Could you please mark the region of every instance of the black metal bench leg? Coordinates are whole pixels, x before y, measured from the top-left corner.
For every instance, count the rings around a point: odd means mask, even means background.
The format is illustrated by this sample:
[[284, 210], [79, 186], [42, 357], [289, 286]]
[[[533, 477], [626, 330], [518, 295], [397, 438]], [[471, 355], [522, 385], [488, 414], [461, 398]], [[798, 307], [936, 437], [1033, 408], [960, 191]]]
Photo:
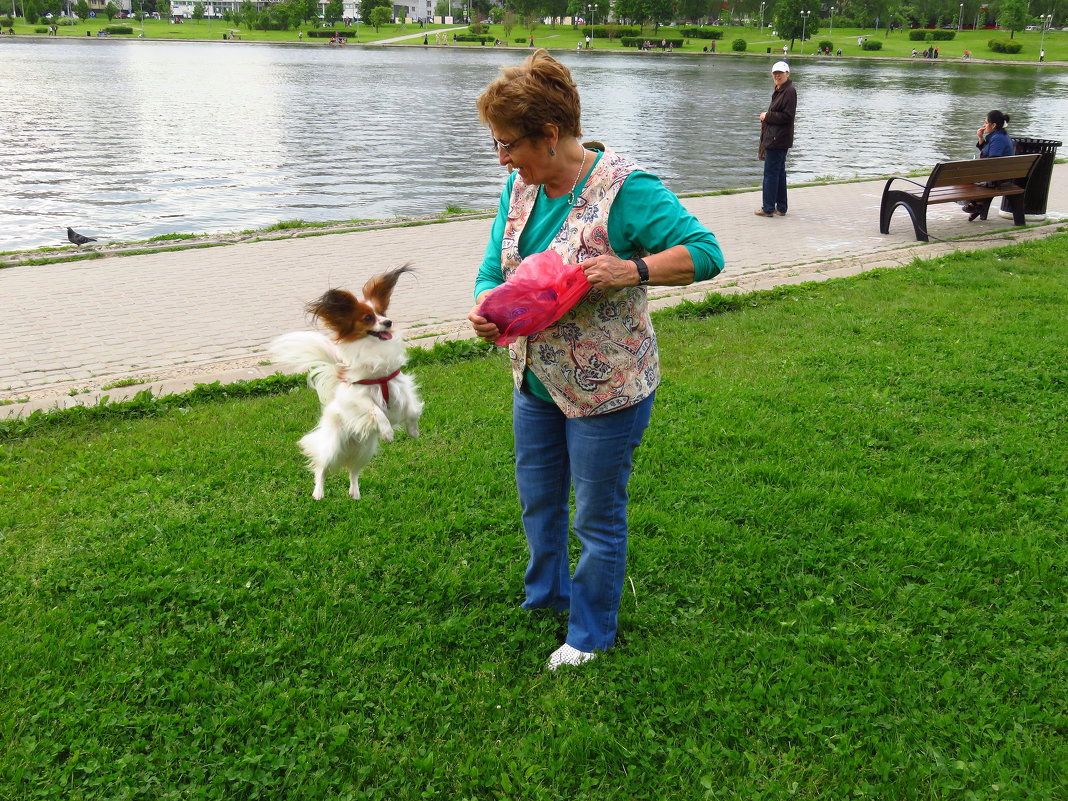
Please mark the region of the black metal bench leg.
[[1025, 210], [1024, 195], [1016, 195], [1011, 198], [1011, 205], [1013, 216], [1015, 226], [1022, 226], [1026, 224]]

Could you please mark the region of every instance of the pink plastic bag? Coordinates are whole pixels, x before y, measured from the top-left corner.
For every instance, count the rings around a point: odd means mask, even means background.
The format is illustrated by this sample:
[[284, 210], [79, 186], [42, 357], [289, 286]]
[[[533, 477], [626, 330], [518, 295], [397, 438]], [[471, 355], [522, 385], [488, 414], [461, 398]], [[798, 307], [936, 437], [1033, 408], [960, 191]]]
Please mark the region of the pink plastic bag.
[[527, 336], [541, 331], [559, 319], [580, 301], [590, 288], [589, 281], [578, 264], [565, 265], [559, 253], [549, 250], [526, 257], [506, 282], [487, 295], [479, 307], [479, 314], [495, 324], [501, 333], [494, 343], [500, 346], [508, 345], [521, 336]]

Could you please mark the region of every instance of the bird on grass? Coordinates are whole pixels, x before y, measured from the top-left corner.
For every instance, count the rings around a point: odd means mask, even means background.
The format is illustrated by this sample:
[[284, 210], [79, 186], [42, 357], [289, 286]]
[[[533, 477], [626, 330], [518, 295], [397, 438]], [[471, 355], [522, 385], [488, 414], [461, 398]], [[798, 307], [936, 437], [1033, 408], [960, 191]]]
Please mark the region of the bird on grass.
[[98, 241], [94, 238], [88, 237], [78, 233], [71, 228], [67, 226], [67, 239], [72, 243], [76, 245], [83, 245], [87, 243]]

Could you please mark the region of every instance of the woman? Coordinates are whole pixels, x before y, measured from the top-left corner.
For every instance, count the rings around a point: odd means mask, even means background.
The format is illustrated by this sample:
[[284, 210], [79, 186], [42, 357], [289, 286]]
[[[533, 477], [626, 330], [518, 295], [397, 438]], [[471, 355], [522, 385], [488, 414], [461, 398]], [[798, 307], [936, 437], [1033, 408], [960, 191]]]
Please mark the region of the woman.
[[[475, 286], [478, 301], [507, 278], [527, 255], [551, 249], [581, 266], [592, 288], [581, 302], [550, 327], [509, 346], [514, 379], [513, 412], [517, 484], [530, 557], [525, 576], [525, 608], [569, 612], [566, 642], [550, 656], [548, 668], [581, 664], [610, 647], [615, 640], [627, 550], [627, 488], [634, 452], [647, 426], [660, 377], [657, 346], [647, 307], [645, 285], [685, 285], [714, 277], [722, 268], [723, 256], [716, 240], [654, 176], [603, 146], [580, 144], [580, 96], [568, 69], [540, 48], [520, 65], [506, 68], [478, 99], [479, 118], [489, 127], [498, 161], [510, 171]], [[568, 563], [569, 497], [572, 486], [575, 494], [574, 528], [583, 548], [573, 576]], [[477, 335], [490, 342], [500, 336], [497, 327], [479, 314], [477, 305], [468, 317]]]
[[772, 75], [775, 88], [768, 110], [760, 114], [761, 132], [759, 149], [764, 163], [762, 206], [755, 211], [757, 216], [769, 218], [775, 215], [785, 216], [788, 208], [785, 164], [787, 153], [793, 142], [797, 100], [796, 91], [790, 79], [790, 67], [785, 61], [777, 61], [772, 68]]
[[[976, 146], [980, 151], [980, 158], [989, 158], [1009, 156], [1014, 155], [1015, 149], [1011, 137], [1004, 129], [1006, 124], [1010, 121], [1010, 116], [998, 110], [992, 110], [987, 114], [984, 124], [976, 130], [977, 140]], [[970, 222], [978, 218], [991, 203], [990, 198], [978, 201], [973, 201], [964, 205], [961, 209], [969, 215]]]

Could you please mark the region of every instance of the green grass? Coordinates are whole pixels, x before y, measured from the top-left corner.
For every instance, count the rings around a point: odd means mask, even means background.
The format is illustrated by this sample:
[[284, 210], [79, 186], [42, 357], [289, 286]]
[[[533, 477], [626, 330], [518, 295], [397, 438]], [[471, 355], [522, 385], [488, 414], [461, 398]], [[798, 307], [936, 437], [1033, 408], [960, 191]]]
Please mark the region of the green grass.
[[562, 632], [561, 623], [518, 610], [526, 552], [512, 477], [509, 376], [505, 357], [468, 345], [447, 346], [412, 367], [427, 401], [422, 438], [386, 445], [360, 481], [365, 499], [352, 503], [336, 474], [318, 504], [294, 443], [318, 417], [314, 394], [289, 379], [54, 415], [8, 432], [0, 452], [0, 794], [3, 799], [789, 799], [1062, 799], [1068, 795], [1066, 581], [1068, 279], [1064, 234], [1036, 243], [948, 257], [849, 279], [693, 304], [656, 317], [666, 379], [631, 482], [631, 549], [618, 646], [583, 668], [548, 675], [541, 666]]
[[[822, 19], [820, 31], [805, 42], [805, 52], [811, 54], [819, 41], [829, 40], [847, 56], [871, 58], [910, 57], [913, 48], [922, 51], [926, 45], [921, 42], [911, 42], [906, 31], [897, 30], [885, 37], [885, 28], [879, 30], [835, 27], [831, 35], [827, 19]], [[298, 42], [298, 31], [249, 31], [243, 27], [220, 21], [188, 21], [180, 25], [173, 25], [166, 21], [144, 20], [145, 38], [173, 40], [221, 40], [224, 31], [240, 29], [241, 41]], [[987, 43], [992, 38], [1009, 39], [1009, 32], [997, 30], [964, 31], [951, 42], [937, 42], [941, 58], [959, 59], [966, 48], [971, 50], [972, 57], [1000, 61], [1037, 61], [1041, 36], [1039, 31], [1023, 31], [1015, 34], [1014, 39], [1025, 44], [1020, 54], [1001, 54], [989, 50]], [[765, 55], [767, 47], [780, 54], [784, 41], [773, 36], [771, 30], [752, 27], [725, 27], [724, 38], [716, 43], [718, 54], [730, 53], [730, 42], [737, 38], [746, 39], [749, 55]], [[422, 47], [422, 33], [429, 32], [433, 43], [433, 32], [462, 26], [432, 26], [424, 31], [415, 24], [383, 26], [377, 33], [371, 26], [360, 24], [360, 44], [372, 43], [384, 39], [416, 34], [421, 35], [400, 44]], [[534, 29], [535, 44], [540, 47], [574, 50], [580, 41], [584, 42], [584, 34], [580, 29], [565, 25], [550, 26], [541, 24]], [[1068, 31], [1052, 30], [1046, 33], [1044, 41], [1048, 61], [1068, 61]], [[94, 20], [59, 28], [59, 35], [85, 37], [87, 31], [93, 34], [107, 24], [106, 19]], [[525, 27], [517, 26], [506, 37], [502, 26], [491, 26], [485, 35], [497, 37], [515, 47], [524, 47], [513, 40], [530, 34]], [[882, 51], [864, 51], [856, 43], [860, 35], [883, 42]], [[657, 32], [651, 24], [642, 29], [649, 38], [676, 34], [677, 28], [662, 27]], [[689, 39], [682, 48], [683, 52], [700, 53], [708, 40]], [[594, 39], [594, 49], [622, 49], [619, 40]], [[114, 24], [130, 24], [136, 32], [112, 38], [137, 38], [141, 24], [134, 20], [116, 20]], [[16, 35], [33, 34], [35, 26], [14, 24]], [[327, 39], [310, 39], [305, 35], [302, 43], [306, 46], [327, 46]], [[794, 57], [802, 48], [798, 39], [789, 54]], [[449, 46], [482, 47], [476, 43], [453, 43]], [[335, 29], [346, 27], [339, 21]]]

